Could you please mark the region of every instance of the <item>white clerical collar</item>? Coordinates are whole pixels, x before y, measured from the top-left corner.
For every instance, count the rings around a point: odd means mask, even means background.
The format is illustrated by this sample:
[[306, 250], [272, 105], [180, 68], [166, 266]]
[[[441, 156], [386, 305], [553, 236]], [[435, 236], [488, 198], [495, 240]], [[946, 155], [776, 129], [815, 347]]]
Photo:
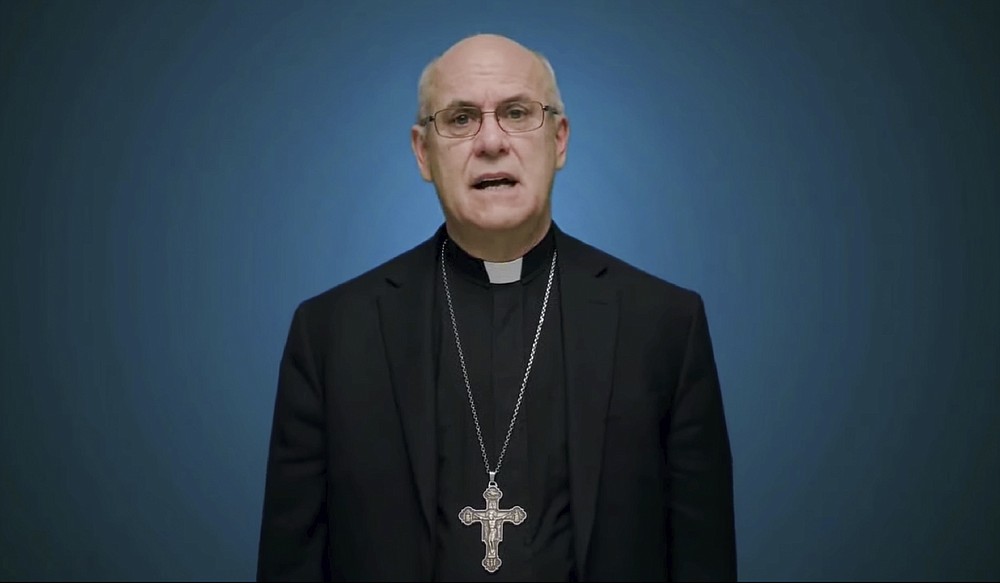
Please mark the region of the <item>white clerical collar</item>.
[[495, 262], [483, 261], [484, 266], [488, 275], [491, 284], [503, 284], [516, 282], [520, 280], [522, 268], [523, 258], [519, 258], [508, 262]]

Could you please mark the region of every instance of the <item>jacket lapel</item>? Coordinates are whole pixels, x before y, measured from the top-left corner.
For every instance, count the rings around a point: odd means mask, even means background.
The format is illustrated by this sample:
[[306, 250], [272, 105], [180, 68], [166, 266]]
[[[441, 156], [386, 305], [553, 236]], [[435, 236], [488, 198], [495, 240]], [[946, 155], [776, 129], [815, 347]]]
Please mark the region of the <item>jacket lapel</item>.
[[576, 563], [583, 579], [594, 520], [603, 451], [606, 418], [612, 386], [612, 379], [618, 319], [618, 297], [606, 276], [607, 263], [602, 254], [556, 229], [556, 245], [559, 255], [559, 269], [567, 390], [568, 455]]
[[434, 536], [437, 481], [436, 448], [436, 394], [433, 376], [433, 306], [436, 236], [414, 249], [392, 268], [386, 277], [385, 288], [378, 298], [380, 324], [391, 374], [392, 385], [409, 456], [413, 476], [431, 540]]

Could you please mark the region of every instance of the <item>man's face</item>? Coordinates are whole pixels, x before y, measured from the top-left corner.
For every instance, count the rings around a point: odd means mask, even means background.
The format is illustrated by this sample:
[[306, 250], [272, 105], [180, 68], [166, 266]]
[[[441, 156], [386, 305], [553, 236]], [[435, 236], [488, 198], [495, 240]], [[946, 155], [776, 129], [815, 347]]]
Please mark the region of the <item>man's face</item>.
[[[569, 132], [568, 123], [564, 117], [546, 113], [543, 126], [535, 131], [509, 134], [499, 127], [494, 114], [484, 114], [479, 134], [465, 138], [448, 138], [438, 135], [431, 122], [425, 127], [413, 126], [412, 144], [423, 179], [434, 183], [447, 219], [460, 225], [486, 231], [504, 231], [551, 216], [549, 199], [555, 171], [564, 165]], [[540, 102], [550, 106], [545, 68], [535, 55], [511, 41], [496, 37], [477, 37], [459, 43], [438, 61], [430, 92], [430, 113], [456, 105], [474, 105], [485, 111], [492, 111], [512, 100]], [[502, 184], [484, 187], [483, 180], [503, 178]]]

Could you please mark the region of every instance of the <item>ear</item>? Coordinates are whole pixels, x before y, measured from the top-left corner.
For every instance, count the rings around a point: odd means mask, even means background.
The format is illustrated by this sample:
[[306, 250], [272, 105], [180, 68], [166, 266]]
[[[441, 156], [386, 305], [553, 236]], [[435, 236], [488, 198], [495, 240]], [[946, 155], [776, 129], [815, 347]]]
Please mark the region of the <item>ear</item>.
[[570, 132], [570, 127], [568, 119], [561, 114], [558, 118], [555, 136], [556, 158], [556, 170], [562, 169], [566, 161], [568, 143]]
[[411, 129], [411, 146], [417, 162], [422, 178], [430, 183], [433, 179], [428, 159], [428, 149], [426, 131], [425, 133], [426, 126], [415, 125]]

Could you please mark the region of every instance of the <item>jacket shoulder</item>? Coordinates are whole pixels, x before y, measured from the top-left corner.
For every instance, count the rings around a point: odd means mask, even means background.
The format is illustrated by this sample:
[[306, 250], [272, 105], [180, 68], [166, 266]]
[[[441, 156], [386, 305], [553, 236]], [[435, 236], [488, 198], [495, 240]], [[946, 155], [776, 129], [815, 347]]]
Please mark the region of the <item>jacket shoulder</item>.
[[306, 316], [319, 316], [356, 308], [359, 302], [367, 302], [375, 297], [385, 286], [390, 285], [398, 277], [412, 273], [415, 266], [431, 261], [435, 250], [433, 237], [354, 277], [300, 302], [296, 311]]
[[596, 263], [606, 266], [605, 276], [611, 279], [620, 291], [624, 299], [638, 301], [640, 305], [648, 305], [651, 301], [666, 307], [679, 308], [685, 311], [697, 309], [702, 303], [701, 295], [696, 291], [646, 271], [623, 259], [569, 235], [563, 234], [570, 244], [576, 248], [576, 252], [589, 256]]

